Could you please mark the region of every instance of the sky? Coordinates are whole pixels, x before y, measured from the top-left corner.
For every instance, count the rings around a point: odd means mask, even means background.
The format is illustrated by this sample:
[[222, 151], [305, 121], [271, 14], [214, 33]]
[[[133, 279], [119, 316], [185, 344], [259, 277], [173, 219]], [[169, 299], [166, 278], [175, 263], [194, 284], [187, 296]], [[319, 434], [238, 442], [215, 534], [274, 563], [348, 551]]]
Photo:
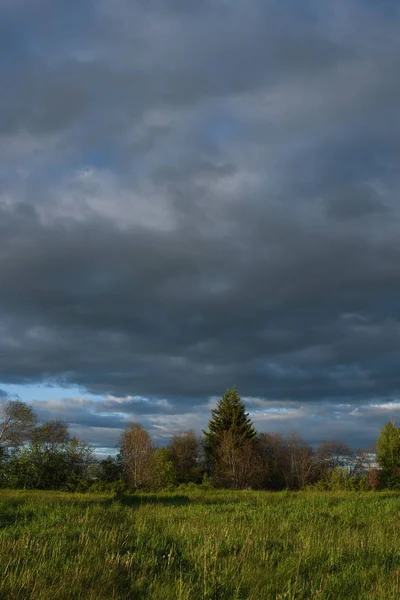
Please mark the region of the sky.
[[140, 421], [161, 445], [176, 431], [205, 428], [213, 406], [226, 389], [236, 384], [259, 432], [286, 432], [295, 430], [313, 445], [325, 439], [342, 439], [356, 447], [372, 444], [384, 422], [400, 416], [400, 69], [400, 8], [395, 1], [349, 0], [196, 0], [0, 0], [0, 404], [16, 396], [33, 406], [41, 421], [58, 418], [70, 424], [71, 431], [105, 453], [116, 446], [121, 431], [130, 421]]

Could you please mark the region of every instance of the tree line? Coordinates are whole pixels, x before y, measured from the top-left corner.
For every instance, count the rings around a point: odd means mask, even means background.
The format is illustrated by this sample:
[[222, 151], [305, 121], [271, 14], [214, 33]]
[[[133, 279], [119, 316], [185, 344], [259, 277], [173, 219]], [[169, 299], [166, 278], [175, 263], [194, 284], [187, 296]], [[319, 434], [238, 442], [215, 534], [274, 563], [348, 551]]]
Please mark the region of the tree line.
[[393, 421], [384, 426], [378, 437], [376, 457], [365, 451], [351, 449], [347, 443], [335, 440], [324, 441], [315, 450], [298, 433], [257, 433], [236, 387], [227, 390], [211, 413], [208, 428], [198, 437], [192, 429], [173, 436], [166, 447], [157, 448], [147, 430], [139, 423], [133, 422], [122, 432], [117, 455], [98, 460], [91, 445], [70, 435], [68, 425], [56, 419], [40, 425], [32, 408], [20, 400], [8, 400], [3, 407], [3, 416], [0, 422], [0, 487], [4, 488], [88, 491], [158, 490], [180, 485], [197, 485], [236, 489], [299, 490], [312, 486], [321, 490], [361, 490], [385, 488], [400, 489], [400, 429]]

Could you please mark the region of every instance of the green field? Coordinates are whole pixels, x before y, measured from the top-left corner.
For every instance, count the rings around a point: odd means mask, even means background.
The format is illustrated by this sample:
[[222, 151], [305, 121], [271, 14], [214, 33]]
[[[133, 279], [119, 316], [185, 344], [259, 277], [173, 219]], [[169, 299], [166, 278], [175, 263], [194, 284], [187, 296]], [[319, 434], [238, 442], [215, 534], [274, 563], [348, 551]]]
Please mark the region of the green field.
[[0, 600], [25, 599], [61, 600], [86, 599], [206, 600], [263, 599], [400, 599], [400, 493], [306, 493], [229, 492], [185, 488], [174, 493], [128, 496], [116, 499], [109, 495], [84, 495], [46, 492], [0, 491]]

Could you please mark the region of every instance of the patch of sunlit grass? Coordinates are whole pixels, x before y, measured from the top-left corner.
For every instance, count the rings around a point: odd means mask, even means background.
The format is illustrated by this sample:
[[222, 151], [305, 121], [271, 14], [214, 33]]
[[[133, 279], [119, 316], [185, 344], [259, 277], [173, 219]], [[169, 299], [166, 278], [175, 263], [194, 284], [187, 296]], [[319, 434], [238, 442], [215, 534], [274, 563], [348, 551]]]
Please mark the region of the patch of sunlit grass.
[[400, 552], [398, 548], [400, 532], [400, 495], [395, 493], [324, 493], [308, 492], [292, 493], [236, 492], [195, 489], [188, 487], [172, 493], [114, 498], [110, 495], [85, 495], [49, 492], [2, 491], [0, 497], [0, 563], [3, 567], [0, 582], [0, 598], [6, 600], [31, 598], [39, 600], [108, 599], [184, 600], [333, 599], [398, 599], [400, 595]]

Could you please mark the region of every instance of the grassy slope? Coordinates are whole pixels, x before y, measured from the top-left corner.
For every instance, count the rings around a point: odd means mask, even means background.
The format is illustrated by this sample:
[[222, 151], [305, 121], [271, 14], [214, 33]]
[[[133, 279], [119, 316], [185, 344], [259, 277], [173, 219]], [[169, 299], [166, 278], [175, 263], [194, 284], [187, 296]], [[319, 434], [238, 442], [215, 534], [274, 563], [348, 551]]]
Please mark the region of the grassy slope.
[[59, 493], [0, 491], [0, 600], [26, 599], [67, 600], [131, 599], [161, 600], [308, 599], [400, 599], [400, 495], [392, 493], [346, 494], [231, 492], [187, 490], [170, 495], [131, 497], [117, 501], [106, 495], [77, 495]]

